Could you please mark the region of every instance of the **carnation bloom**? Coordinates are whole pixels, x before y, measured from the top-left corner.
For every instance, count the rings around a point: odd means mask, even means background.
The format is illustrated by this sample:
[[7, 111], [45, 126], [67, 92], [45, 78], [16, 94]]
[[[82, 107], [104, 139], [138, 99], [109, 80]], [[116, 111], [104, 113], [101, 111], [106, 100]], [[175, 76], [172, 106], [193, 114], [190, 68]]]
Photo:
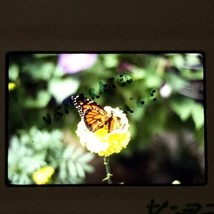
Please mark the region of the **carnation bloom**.
[[119, 108], [113, 108], [109, 106], [107, 106], [103, 108], [107, 113], [112, 114], [116, 117], [120, 118], [120, 122], [117, 124], [111, 132], [108, 132], [108, 126], [106, 125], [94, 132], [91, 131], [87, 128], [83, 119], [80, 121], [77, 127], [76, 133], [80, 140], [81, 145], [86, 148], [91, 152], [97, 153], [100, 156], [108, 157], [112, 154], [121, 152], [122, 149], [125, 149], [128, 144], [130, 140], [130, 133], [128, 129], [129, 126], [127, 117], [126, 116]]
[[75, 73], [89, 68], [95, 63], [97, 58], [97, 54], [59, 54], [58, 65], [65, 73]]
[[47, 184], [50, 180], [50, 179], [54, 173], [54, 168], [50, 166], [46, 166], [41, 168], [40, 168], [33, 173], [32, 177], [35, 183], [40, 185], [43, 184]]

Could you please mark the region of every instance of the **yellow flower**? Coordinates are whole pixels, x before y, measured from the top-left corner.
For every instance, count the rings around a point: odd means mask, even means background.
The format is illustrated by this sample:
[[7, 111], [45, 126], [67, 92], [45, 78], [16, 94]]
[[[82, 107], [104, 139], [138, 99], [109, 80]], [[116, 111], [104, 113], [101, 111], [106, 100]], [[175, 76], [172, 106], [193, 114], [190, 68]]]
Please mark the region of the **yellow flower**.
[[43, 184], [47, 184], [50, 180], [50, 179], [54, 173], [54, 168], [50, 166], [47, 166], [43, 167], [37, 170], [33, 173], [32, 177], [35, 183], [39, 185]]
[[9, 82], [8, 87], [9, 91], [14, 90], [16, 86], [16, 84], [12, 82]]
[[127, 117], [126, 116], [119, 108], [113, 108], [109, 106], [107, 106], [103, 108], [107, 113], [111, 114], [115, 117], [119, 118], [119, 122], [115, 125], [113, 130], [109, 133], [108, 130], [108, 126], [106, 125], [103, 127], [94, 132], [90, 131], [89, 130], [86, 126], [84, 120], [81, 120], [77, 127], [76, 133], [80, 140], [80, 142], [82, 146], [87, 148], [90, 152], [96, 153], [100, 156], [104, 156], [107, 157], [111, 155], [112, 154], [121, 152], [122, 149], [125, 149], [128, 144], [130, 140], [130, 133], [128, 129], [129, 126]]

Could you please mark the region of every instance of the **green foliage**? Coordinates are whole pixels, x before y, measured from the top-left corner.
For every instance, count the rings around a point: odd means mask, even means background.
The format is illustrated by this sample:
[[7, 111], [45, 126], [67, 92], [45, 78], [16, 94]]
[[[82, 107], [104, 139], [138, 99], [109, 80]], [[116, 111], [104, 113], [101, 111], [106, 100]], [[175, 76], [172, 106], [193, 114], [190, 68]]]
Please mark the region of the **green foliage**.
[[196, 127], [196, 129], [200, 129], [204, 124], [204, 112], [202, 105], [199, 104], [194, 102], [192, 99], [187, 98], [183, 98], [179, 100], [177, 99], [171, 100], [170, 105], [171, 107], [175, 112], [180, 117], [182, 121], [186, 121], [189, 117], [192, 117]]
[[41, 131], [34, 127], [29, 132], [21, 131], [19, 135], [11, 137], [10, 145], [8, 153], [8, 178], [11, 184], [33, 184], [32, 175], [36, 170], [44, 166], [50, 166], [54, 168], [55, 172], [51, 181], [51, 184], [79, 184], [83, 183], [85, 179], [86, 173], [92, 173], [95, 169], [88, 163], [93, 159], [94, 155], [90, 153], [84, 152], [82, 148], [74, 146], [73, 144], [67, 144], [63, 142], [63, 133], [58, 130], [55, 130], [51, 132]]
[[58, 104], [61, 104], [64, 99], [70, 95], [74, 93], [75, 93], [78, 88], [80, 83], [76, 80], [73, 78], [67, 78], [64, 80], [58, 79], [56, 78], [52, 80], [49, 83], [48, 91], [54, 96]]

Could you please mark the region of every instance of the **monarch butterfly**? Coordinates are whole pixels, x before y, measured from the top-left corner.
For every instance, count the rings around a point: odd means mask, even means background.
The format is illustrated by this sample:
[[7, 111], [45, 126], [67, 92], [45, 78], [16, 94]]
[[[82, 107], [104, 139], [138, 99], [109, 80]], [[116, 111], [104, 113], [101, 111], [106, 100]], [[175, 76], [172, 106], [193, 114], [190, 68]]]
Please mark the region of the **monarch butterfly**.
[[112, 115], [114, 114], [112, 113], [110, 114], [105, 111], [103, 107], [102, 107], [94, 101], [87, 98], [85, 98], [83, 94], [82, 94], [75, 96], [71, 96], [71, 100], [73, 101], [74, 105], [78, 111], [78, 112], [80, 116], [84, 121], [86, 126], [90, 131], [94, 132], [102, 128], [106, 125], [108, 127], [108, 131], [109, 133], [113, 131], [118, 125], [119, 121], [120, 123], [120, 118]]

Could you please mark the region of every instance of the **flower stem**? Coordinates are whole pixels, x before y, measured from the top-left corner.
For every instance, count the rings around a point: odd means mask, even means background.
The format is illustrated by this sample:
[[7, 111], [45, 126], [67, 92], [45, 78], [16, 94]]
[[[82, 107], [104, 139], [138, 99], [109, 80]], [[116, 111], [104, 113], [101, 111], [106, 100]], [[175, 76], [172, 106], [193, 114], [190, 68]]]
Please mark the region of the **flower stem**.
[[111, 177], [113, 176], [110, 172], [109, 158], [108, 157], [104, 157], [104, 163], [106, 170], [106, 178], [103, 179], [103, 181], [107, 180], [108, 182], [108, 184], [112, 184]]

